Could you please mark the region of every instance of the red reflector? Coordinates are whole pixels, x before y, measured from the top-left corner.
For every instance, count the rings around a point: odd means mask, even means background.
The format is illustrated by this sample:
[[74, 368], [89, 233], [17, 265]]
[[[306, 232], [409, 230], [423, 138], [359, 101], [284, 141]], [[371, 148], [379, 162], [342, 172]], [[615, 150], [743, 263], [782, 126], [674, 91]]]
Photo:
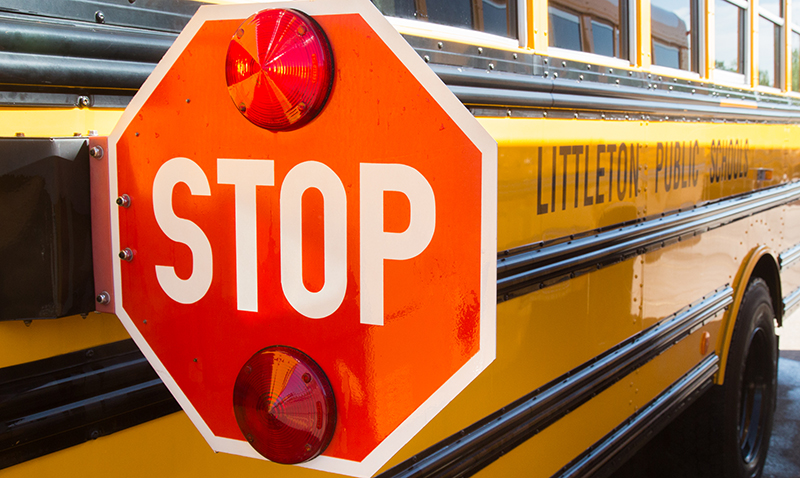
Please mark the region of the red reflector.
[[272, 346], [261, 350], [251, 357], [241, 369], [234, 386], [234, 413], [238, 424], [244, 436], [256, 451], [271, 461], [286, 464], [299, 463], [313, 459], [325, 450], [333, 435], [336, 422], [336, 407], [333, 393], [330, 383], [321, 368], [309, 357], [297, 349], [284, 346]]
[[296, 129], [308, 123], [322, 110], [329, 95], [333, 81], [333, 57], [328, 40], [320, 26], [311, 18], [300, 12], [292, 10], [270, 9], [261, 11], [250, 17], [242, 24], [234, 35], [229, 46], [226, 59], [226, 79], [229, 92], [236, 106], [248, 120], [260, 127], [274, 131]]

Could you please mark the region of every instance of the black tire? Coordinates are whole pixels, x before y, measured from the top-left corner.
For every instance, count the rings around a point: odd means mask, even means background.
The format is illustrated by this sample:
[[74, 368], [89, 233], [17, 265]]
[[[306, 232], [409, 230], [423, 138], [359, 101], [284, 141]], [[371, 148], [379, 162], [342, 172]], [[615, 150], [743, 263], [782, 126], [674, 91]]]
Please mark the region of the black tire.
[[767, 455], [777, 395], [777, 365], [778, 353], [774, 327], [774, 312], [768, 286], [761, 278], [754, 278], [748, 285], [734, 326], [723, 386], [714, 386], [661, 432], [615, 474], [612, 478], [759, 478], [762, 474]]
[[777, 367], [778, 353], [774, 327], [774, 311], [768, 286], [764, 280], [755, 277], [749, 284], [740, 308], [734, 328], [721, 395], [721, 414], [717, 413], [721, 433], [715, 448], [722, 460], [722, 476], [729, 478], [756, 478], [761, 476], [767, 456], [777, 397]]

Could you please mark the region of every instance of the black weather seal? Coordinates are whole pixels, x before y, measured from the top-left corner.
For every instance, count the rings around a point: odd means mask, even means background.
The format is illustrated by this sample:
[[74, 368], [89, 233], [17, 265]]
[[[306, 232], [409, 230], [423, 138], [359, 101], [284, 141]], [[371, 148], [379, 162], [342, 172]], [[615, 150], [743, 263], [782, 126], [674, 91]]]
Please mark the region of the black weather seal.
[[179, 406], [131, 339], [0, 369], [0, 469], [4, 468], [119, 431], [180, 410]]
[[[726, 309], [733, 301], [733, 288], [726, 286], [626, 340], [609, 350], [479, 421], [381, 474], [381, 478], [416, 477], [465, 477], [474, 474], [614, 384], [671, 347]], [[714, 360], [707, 358], [701, 365]], [[680, 380], [675, 386], [682, 387]]]

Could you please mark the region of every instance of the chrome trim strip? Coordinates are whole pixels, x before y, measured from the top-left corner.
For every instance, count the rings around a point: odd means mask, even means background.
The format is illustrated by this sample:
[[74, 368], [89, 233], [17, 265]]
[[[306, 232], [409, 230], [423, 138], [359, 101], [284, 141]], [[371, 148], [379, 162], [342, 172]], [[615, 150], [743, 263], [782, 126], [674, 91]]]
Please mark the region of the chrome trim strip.
[[789, 310], [800, 304], [800, 288], [797, 288], [789, 294], [783, 298], [783, 303], [784, 311], [783, 316], [786, 317]]
[[448, 86], [453, 93], [465, 104], [502, 107], [524, 107], [614, 111], [660, 115], [671, 115], [676, 118], [733, 119], [759, 121], [797, 122], [800, 118], [796, 107], [787, 102], [778, 103], [762, 101], [755, 104], [757, 109], [732, 106], [721, 106], [719, 97], [706, 94], [672, 92], [668, 89], [652, 89], [634, 85], [634, 81], [621, 76], [630, 85], [595, 81], [575, 81], [571, 79], [552, 79], [548, 77], [500, 71], [491, 71], [474, 67], [462, 67], [440, 64], [431, 64], [431, 68]]
[[561, 280], [625, 260], [681, 240], [788, 203], [800, 199], [800, 181], [739, 196], [656, 219], [602, 231], [592, 235], [571, 240], [567, 238], [553, 245], [534, 244], [498, 253], [498, 270], [497, 297], [499, 302], [529, 293]]
[[798, 244], [781, 253], [779, 257], [779, 264], [781, 269], [784, 269], [794, 265], [797, 260], [800, 259], [800, 244]]

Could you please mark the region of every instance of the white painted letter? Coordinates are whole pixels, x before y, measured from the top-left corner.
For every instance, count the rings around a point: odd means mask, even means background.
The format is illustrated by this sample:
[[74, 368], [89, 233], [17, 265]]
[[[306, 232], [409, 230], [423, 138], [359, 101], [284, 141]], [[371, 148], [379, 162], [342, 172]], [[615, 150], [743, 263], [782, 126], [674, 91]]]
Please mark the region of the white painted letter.
[[210, 187], [204, 172], [197, 164], [188, 158], [176, 157], [163, 164], [156, 174], [153, 185], [153, 205], [156, 222], [168, 238], [187, 245], [192, 253], [192, 274], [186, 281], [176, 275], [173, 266], [155, 265], [158, 282], [166, 294], [175, 301], [184, 304], [190, 304], [198, 301], [206, 294], [212, 282], [213, 270], [212, 249], [206, 236], [199, 226], [189, 220], [177, 217], [174, 212], [172, 200], [173, 190], [178, 183], [183, 182], [189, 186], [192, 195], [210, 196]]
[[[288, 301], [298, 312], [307, 317], [315, 319], [327, 317], [337, 310], [343, 301], [347, 284], [347, 236], [346, 195], [344, 187], [340, 179], [328, 166], [316, 161], [307, 161], [294, 166], [286, 176], [281, 187], [280, 200], [280, 226], [281, 282], [284, 293]], [[302, 195], [308, 188], [317, 188], [323, 195], [324, 267], [324, 286], [317, 292], [310, 292], [303, 283], [302, 234]]]
[[[432, 239], [436, 227], [435, 197], [431, 186], [421, 173], [410, 166], [399, 164], [387, 164], [361, 163], [360, 171], [360, 322], [364, 324], [377, 325], [384, 325], [384, 259], [403, 260], [413, 258], [426, 249]], [[384, 191], [393, 191], [402, 193], [408, 198], [410, 206], [410, 220], [408, 228], [402, 233], [384, 232]]]
[[270, 160], [238, 159], [217, 159], [218, 183], [234, 185], [235, 203], [236, 270], [237, 298], [237, 310], [258, 312], [258, 274], [256, 206], [256, 186], [274, 186], [274, 162]]

